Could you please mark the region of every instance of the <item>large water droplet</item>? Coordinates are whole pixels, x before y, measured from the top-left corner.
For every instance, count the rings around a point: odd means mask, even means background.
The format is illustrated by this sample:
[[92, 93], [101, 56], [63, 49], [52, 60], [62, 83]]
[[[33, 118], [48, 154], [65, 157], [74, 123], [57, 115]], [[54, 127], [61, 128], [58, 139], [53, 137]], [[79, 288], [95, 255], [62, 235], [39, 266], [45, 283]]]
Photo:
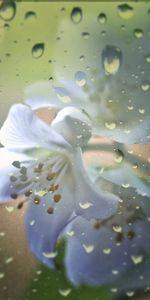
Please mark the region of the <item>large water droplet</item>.
[[138, 264], [142, 263], [143, 259], [143, 255], [134, 255], [136, 256], [131, 256], [131, 258], [134, 264]]
[[71, 13], [71, 19], [73, 22], [73, 23], [77, 24], [81, 22], [82, 18], [82, 10], [78, 7], [74, 7]]
[[142, 90], [145, 92], [149, 90], [150, 86], [150, 85], [149, 81], [144, 81], [141, 86]]
[[97, 18], [99, 23], [101, 24], [105, 24], [107, 20], [107, 18], [105, 14], [104, 13], [100, 13], [98, 16], [98, 18]]
[[38, 58], [42, 56], [44, 52], [44, 43], [37, 43], [39, 44], [35, 44], [32, 49], [32, 55], [34, 58]]
[[125, 3], [126, 4], [122, 4], [118, 6], [118, 10], [119, 16], [123, 18], [124, 19], [128, 19], [132, 17], [134, 12], [133, 7], [132, 7], [129, 5]]
[[120, 67], [122, 60], [122, 54], [121, 50], [118, 47], [114, 46], [110, 46], [108, 45], [103, 49], [102, 54], [102, 63], [106, 74], [110, 74], [112, 75], [117, 73]]
[[7, 21], [11, 21], [15, 16], [16, 12], [16, 3], [12, 1], [4, 1], [0, 7], [0, 16], [3, 20]]
[[71, 102], [71, 98], [69, 94], [68, 93], [65, 88], [61, 87], [54, 87], [56, 94], [59, 100], [66, 104], [70, 103]]
[[83, 87], [86, 83], [86, 74], [84, 72], [80, 71], [79, 71], [77, 72], [76, 72], [75, 76], [75, 80], [77, 84], [81, 87]]

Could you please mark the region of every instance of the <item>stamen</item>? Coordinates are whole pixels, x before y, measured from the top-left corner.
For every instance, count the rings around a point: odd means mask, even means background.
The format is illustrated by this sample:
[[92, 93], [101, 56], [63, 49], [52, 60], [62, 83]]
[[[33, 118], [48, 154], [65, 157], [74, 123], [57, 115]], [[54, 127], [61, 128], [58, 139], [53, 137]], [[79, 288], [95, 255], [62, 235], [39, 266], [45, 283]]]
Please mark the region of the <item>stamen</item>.
[[54, 202], [58, 203], [61, 199], [61, 195], [59, 194], [55, 194], [53, 198]]
[[50, 207], [47, 209], [47, 213], [49, 214], [53, 214], [54, 210], [54, 208]]
[[17, 207], [17, 209], [21, 209], [23, 207], [24, 203], [25, 202], [20, 202]]
[[13, 199], [17, 199], [18, 195], [14, 193], [13, 193], [9, 196]]
[[20, 168], [20, 162], [18, 161], [14, 161], [12, 164], [14, 167], [19, 168]]
[[49, 182], [50, 181], [52, 180], [56, 177], [56, 173], [49, 173], [46, 178]]
[[35, 197], [34, 199], [34, 203], [38, 205], [40, 202], [40, 198], [39, 197]]

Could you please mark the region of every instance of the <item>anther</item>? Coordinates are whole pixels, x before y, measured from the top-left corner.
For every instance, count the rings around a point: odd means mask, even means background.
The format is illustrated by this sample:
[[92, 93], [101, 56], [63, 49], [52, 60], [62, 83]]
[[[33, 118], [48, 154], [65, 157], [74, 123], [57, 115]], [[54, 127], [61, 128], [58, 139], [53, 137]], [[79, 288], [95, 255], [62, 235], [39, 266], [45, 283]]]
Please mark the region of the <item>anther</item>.
[[12, 199], [17, 199], [18, 195], [14, 193], [13, 193], [10, 195]]
[[48, 215], [49, 214], [53, 214], [54, 210], [52, 207], [49, 207], [47, 210]]
[[50, 173], [48, 174], [46, 179], [49, 181], [53, 180], [55, 178], [56, 174], [57, 173]]
[[25, 202], [20, 202], [17, 207], [19, 209], [21, 209], [23, 207], [24, 203]]
[[34, 199], [34, 203], [37, 204], [41, 203], [40, 202], [40, 198], [39, 197], [35, 197]]
[[57, 204], [61, 199], [61, 195], [59, 194], [55, 194], [53, 198], [53, 199]]

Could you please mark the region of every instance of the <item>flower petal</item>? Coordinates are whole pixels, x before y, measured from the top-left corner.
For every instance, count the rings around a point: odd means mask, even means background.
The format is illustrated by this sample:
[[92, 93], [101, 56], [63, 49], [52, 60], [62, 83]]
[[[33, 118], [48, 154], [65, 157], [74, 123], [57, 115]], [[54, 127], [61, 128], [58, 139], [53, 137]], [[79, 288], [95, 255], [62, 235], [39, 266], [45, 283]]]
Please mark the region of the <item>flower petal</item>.
[[75, 183], [76, 189], [75, 188], [76, 206], [76, 213], [77, 215], [81, 215], [86, 218], [88, 219], [95, 218], [104, 219], [109, 217], [116, 212], [118, 204], [118, 200], [119, 198], [112, 194], [105, 192], [100, 191], [90, 180], [87, 173], [84, 168], [81, 156], [80, 151], [78, 151], [74, 160], [72, 164], [75, 179]]
[[0, 179], [1, 177], [0, 184], [0, 202], [4, 202], [9, 200], [13, 200], [9, 198], [14, 195], [14, 197], [26, 190], [28, 188], [22, 181], [22, 185], [18, 185], [20, 186], [17, 188], [12, 183], [10, 179], [10, 175], [12, 174], [17, 178], [17, 174], [18, 169], [11, 164], [14, 162], [26, 162], [26, 166], [27, 165], [32, 161], [32, 158], [26, 155], [20, 153], [9, 151], [3, 148], [0, 148]]
[[97, 178], [97, 183], [99, 179], [99, 178], [103, 178], [115, 184], [120, 185], [124, 188], [128, 188], [130, 187], [135, 189], [137, 193], [143, 196], [144, 195], [148, 197], [150, 197], [150, 188], [149, 183], [145, 181], [137, 175], [136, 174], [130, 167], [127, 163], [122, 163], [121, 165], [114, 168], [104, 169], [104, 170]]
[[90, 139], [91, 135], [91, 127], [90, 120], [84, 113], [77, 109], [73, 107], [68, 106], [68, 107], [61, 110], [53, 121], [51, 125], [53, 129], [55, 129], [59, 134], [63, 136], [65, 140], [66, 140], [74, 147], [80, 146], [86, 143]]
[[0, 140], [3, 145], [8, 148], [15, 149], [21, 149], [23, 150], [36, 147], [49, 148], [58, 147], [65, 148], [65, 147], [69, 149], [70, 147], [66, 141], [56, 132], [36, 116], [29, 107], [21, 104], [17, 104], [12, 106], [9, 113], [7, 118], [2, 127], [0, 131]]
[[74, 209], [74, 204], [72, 192], [68, 188], [64, 179], [62, 189], [56, 191], [61, 194], [61, 200], [56, 204], [52, 198], [52, 194], [48, 193], [47, 195], [42, 198], [39, 205], [32, 203], [29, 205], [26, 219], [27, 227], [28, 238], [31, 250], [41, 262], [52, 268], [54, 267], [54, 263], [53, 259], [55, 251], [55, 247], [57, 239], [65, 227], [68, 223]]
[[38, 81], [28, 86], [25, 90], [25, 103], [32, 107], [32, 109], [36, 109], [44, 107], [48, 107], [61, 108], [64, 106], [64, 103], [59, 100], [54, 89], [48, 81]]
[[[65, 262], [67, 271], [68, 278], [72, 281], [74, 285], [84, 284], [84, 283], [92, 285], [107, 284], [115, 282], [115, 286], [128, 269], [133, 268], [136, 263], [141, 263], [145, 252], [145, 240], [150, 248], [150, 238], [147, 233], [144, 237], [145, 230], [149, 231], [150, 227], [150, 222], [139, 222], [133, 227], [137, 235], [131, 240], [127, 235], [127, 225], [124, 229], [124, 233], [126, 233], [122, 239], [117, 244], [117, 233], [116, 233], [105, 225], [97, 229], [92, 222], [87, 221], [79, 216], [69, 227], [67, 230], [68, 241], [67, 246], [67, 250]], [[75, 233], [69, 236], [70, 231]], [[140, 233], [138, 228], [139, 223]]]

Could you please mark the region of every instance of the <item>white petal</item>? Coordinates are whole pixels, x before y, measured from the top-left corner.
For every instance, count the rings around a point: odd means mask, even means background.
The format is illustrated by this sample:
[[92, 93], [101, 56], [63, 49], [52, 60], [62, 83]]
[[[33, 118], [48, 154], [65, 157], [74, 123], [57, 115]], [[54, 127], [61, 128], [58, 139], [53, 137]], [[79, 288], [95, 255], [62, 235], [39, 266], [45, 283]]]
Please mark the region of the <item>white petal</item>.
[[87, 219], [96, 218], [103, 219], [108, 218], [116, 212], [118, 204], [118, 197], [112, 194], [103, 192], [98, 189], [96, 185], [92, 182], [90, 180], [87, 173], [84, 168], [80, 153], [79, 150], [72, 164], [72, 168], [74, 173], [75, 182], [74, 187], [75, 185], [75, 192], [74, 190], [76, 202], [76, 213], [77, 215], [81, 215]]
[[[150, 188], [149, 183], [143, 180], [137, 175], [134, 172], [127, 163], [122, 163], [121, 165], [115, 168], [113, 168], [105, 169], [99, 176], [115, 184], [120, 185], [124, 188], [134, 188], [138, 194], [143, 195], [150, 197]], [[98, 179], [97, 177], [97, 181], [98, 183]]]
[[52, 123], [52, 128], [54, 129], [66, 139], [71, 145], [75, 147], [80, 146], [87, 142], [91, 136], [91, 124], [90, 120], [84, 113], [77, 109], [73, 107], [68, 107], [63, 109], [58, 113], [56, 117]]
[[63, 102], [60, 101], [56, 95], [56, 93], [54, 89], [48, 81], [38, 81], [40, 82], [36, 82], [28, 86], [27, 87], [25, 90], [25, 103], [32, 107], [34, 109], [36, 109], [44, 107], [48, 107], [61, 108], [64, 106]]
[[12, 106], [9, 113], [7, 118], [2, 127], [0, 131], [0, 142], [6, 147], [12, 149], [25, 149], [38, 147], [49, 148], [55, 148], [59, 147], [66, 148], [70, 148], [67, 142], [56, 132], [52, 129], [45, 123], [38, 118], [32, 111], [29, 107], [21, 104], [17, 104]]

